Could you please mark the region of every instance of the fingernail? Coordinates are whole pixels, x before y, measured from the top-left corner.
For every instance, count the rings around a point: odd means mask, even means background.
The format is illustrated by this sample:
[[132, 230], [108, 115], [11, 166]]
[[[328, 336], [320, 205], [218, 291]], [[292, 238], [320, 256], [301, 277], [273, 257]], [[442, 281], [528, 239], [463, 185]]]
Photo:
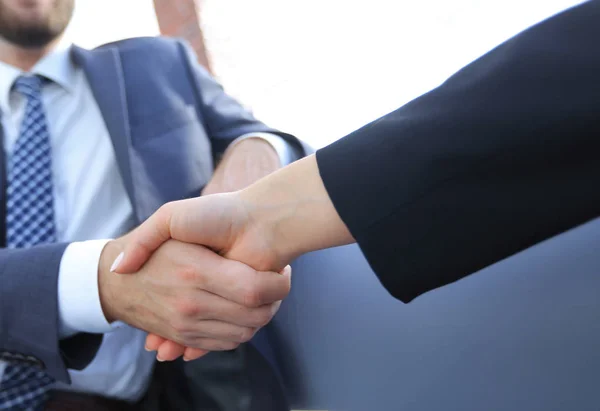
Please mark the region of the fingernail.
[[162, 362], [164, 362], [164, 358], [163, 360], [158, 354], [156, 357], [157, 361]]
[[153, 351], [147, 347], [149, 346], [145, 346], [144, 349], [149, 352]]
[[124, 252], [121, 252], [117, 257], [111, 266], [110, 271], [113, 272], [116, 270], [123, 259], [124, 255]]
[[188, 357], [183, 356], [183, 360], [186, 362], [188, 362], [192, 359], [186, 358]]

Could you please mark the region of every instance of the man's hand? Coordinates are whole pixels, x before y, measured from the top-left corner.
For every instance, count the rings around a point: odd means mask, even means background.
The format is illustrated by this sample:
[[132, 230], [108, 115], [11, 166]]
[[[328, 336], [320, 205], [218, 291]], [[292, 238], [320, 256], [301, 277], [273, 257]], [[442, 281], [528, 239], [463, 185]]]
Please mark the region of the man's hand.
[[[176, 343], [195, 348], [196, 355], [205, 351], [229, 350], [250, 339], [260, 327], [268, 323], [279, 308], [280, 302], [289, 293], [291, 270], [286, 270], [283, 275], [272, 272], [259, 272], [239, 262], [228, 260], [201, 246], [170, 240], [161, 245], [135, 275], [119, 275], [110, 271], [110, 266], [127, 243], [127, 239], [132, 233], [122, 239], [108, 243], [102, 254], [99, 269], [99, 285], [101, 304], [108, 322], [119, 320], [133, 326], [165, 337]], [[162, 360], [160, 351], [157, 357]]]
[[276, 152], [270, 144], [262, 139], [258, 138], [247, 138], [237, 143], [225, 152], [221, 161], [217, 167], [211, 180], [202, 191], [202, 195], [206, 195], [231, 192], [243, 189], [261, 178], [275, 171], [281, 167], [280, 160]]

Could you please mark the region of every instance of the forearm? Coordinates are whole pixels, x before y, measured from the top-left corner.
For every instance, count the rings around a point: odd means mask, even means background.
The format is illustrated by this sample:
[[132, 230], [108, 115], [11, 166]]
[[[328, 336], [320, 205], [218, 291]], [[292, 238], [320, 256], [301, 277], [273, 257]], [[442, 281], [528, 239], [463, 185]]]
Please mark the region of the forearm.
[[374, 271], [395, 296], [406, 302], [425, 292], [455, 281], [600, 215], [600, 173], [597, 164], [599, 122], [596, 115], [600, 110], [597, 88], [589, 86], [598, 82], [600, 60], [592, 51], [599, 33], [600, 2], [588, 2], [525, 31], [461, 70], [438, 88], [316, 153], [321, 175], [336, 208], [356, 239]]
[[277, 254], [286, 256], [290, 260], [304, 253], [320, 249], [352, 243], [354, 240], [332, 204], [320, 176], [315, 156], [311, 155], [262, 179], [241, 192], [240, 195], [246, 207], [252, 215], [251, 219], [262, 226], [273, 235], [273, 245], [278, 249]]

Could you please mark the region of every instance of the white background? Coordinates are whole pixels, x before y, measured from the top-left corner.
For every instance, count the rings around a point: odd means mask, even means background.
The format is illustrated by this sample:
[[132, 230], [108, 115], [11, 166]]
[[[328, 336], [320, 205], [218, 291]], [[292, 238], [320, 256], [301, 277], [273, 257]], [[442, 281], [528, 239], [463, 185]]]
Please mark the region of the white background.
[[[204, 0], [199, 2], [202, 9], [202, 20], [214, 71], [228, 91], [254, 110], [257, 116], [271, 125], [295, 134], [317, 147], [325, 145], [435, 87], [454, 72], [506, 39], [533, 24], [582, 0], [416, 0]], [[159, 34], [151, 0], [77, 0], [76, 14], [67, 36], [81, 46], [88, 47], [125, 37]]]

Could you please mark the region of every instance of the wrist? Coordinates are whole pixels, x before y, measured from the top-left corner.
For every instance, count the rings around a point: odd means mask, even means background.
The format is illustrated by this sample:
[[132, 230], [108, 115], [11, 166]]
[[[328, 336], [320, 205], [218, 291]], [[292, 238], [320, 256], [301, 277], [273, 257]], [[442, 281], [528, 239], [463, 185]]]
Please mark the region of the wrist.
[[286, 264], [300, 255], [311, 251], [350, 243], [354, 241], [347, 228], [341, 220], [331, 201], [320, 177], [316, 160], [314, 155], [305, 158], [270, 175], [240, 192], [240, 197], [249, 213], [249, 221], [254, 225], [251, 229], [256, 230], [266, 238], [281, 262]]
[[111, 268], [116, 259], [124, 249], [124, 246], [120, 240], [111, 240], [104, 247], [99, 260], [98, 269], [98, 288], [101, 306], [103, 312], [106, 319], [109, 323], [120, 320], [118, 312], [118, 293], [115, 292], [115, 285], [120, 279], [120, 274], [111, 272]]
[[274, 260], [269, 267], [257, 267], [261, 269], [277, 270], [284, 267], [300, 253], [293, 247], [299, 243], [289, 242], [289, 238], [282, 235], [282, 231], [277, 226], [287, 225], [292, 212], [286, 193], [269, 184], [263, 184], [272, 176], [268, 177], [236, 193], [248, 223], [244, 230], [245, 234], [261, 240], [270, 253]]
[[286, 264], [295, 258], [308, 252], [352, 243], [355, 241], [333, 205], [321, 178], [315, 155], [311, 155], [264, 178], [241, 192], [240, 196], [247, 204], [252, 224], [259, 226], [258, 230], [269, 240], [274, 252], [284, 260]]
[[61, 260], [58, 279], [58, 302], [60, 337], [65, 338], [78, 332], [93, 333], [105, 333], [112, 330], [112, 326], [107, 320], [102, 308], [99, 286], [99, 265], [101, 254], [110, 239], [98, 239], [71, 243], [65, 250]]

